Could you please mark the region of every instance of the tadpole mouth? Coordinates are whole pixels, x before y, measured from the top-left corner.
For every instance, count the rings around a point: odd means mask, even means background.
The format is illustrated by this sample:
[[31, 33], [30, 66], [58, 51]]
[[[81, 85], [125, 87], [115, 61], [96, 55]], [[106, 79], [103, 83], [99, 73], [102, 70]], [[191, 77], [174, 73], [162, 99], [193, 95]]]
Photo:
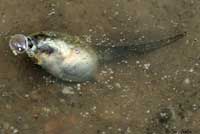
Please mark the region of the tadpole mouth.
[[14, 55], [22, 54], [23, 53], [27, 50], [28, 50], [28, 41], [27, 37], [21, 34], [17, 34], [11, 37], [9, 42], [9, 46], [12, 51]]

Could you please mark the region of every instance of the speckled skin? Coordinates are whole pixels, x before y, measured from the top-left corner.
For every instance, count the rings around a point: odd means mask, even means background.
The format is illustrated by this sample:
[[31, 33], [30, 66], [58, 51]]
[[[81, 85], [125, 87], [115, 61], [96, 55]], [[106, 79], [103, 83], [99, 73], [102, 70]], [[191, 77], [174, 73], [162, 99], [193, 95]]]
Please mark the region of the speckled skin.
[[[30, 39], [34, 41], [35, 40], [33, 47], [26, 51], [29, 57], [30, 57], [37, 60], [37, 64], [41, 66], [45, 69], [50, 73], [56, 77], [66, 81], [72, 81], [79, 82], [92, 80], [95, 77], [97, 69], [98, 64], [97, 57], [96, 53], [93, 51], [87, 43], [81, 40], [77, 37], [73, 37], [68, 35], [57, 33], [45, 32], [41, 32], [43, 33], [39, 33], [31, 35], [30, 34]], [[52, 52], [49, 52], [49, 49], [52, 49]], [[43, 46], [47, 46], [46, 48]]]
[[[115, 44], [111, 46], [103, 46], [105, 45], [97, 46], [93, 46], [89, 43], [75, 36], [71, 36], [67, 34], [62, 33], [50, 32], [42, 32], [34, 34], [27, 36], [28, 47], [25, 51], [29, 57], [37, 61], [35, 63], [41, 66], [50, 73], [56, 77], [66, 81], [80, 82], [94, 80], [96, 76], [97, 70], [99, 64], [106, 61], [110, 61], [114, 58], [118, 58], [125, 54], [129, 51], [138, 53], [142, 53], [154, 50], [172, 43], [183, 37], [185, 33], [176, 35], [171, 37], [156, 41], [147, 43], [129, 43]], [[14, 53], [16, 49], [23, 46], [24, 44], [20, 42], [17, 42], [19, 46], [15, 46], [15, 38], [13, 38], [13, 43], [11, 39], [11, 42], [14, 47], [10, 47], [13, 49]]]

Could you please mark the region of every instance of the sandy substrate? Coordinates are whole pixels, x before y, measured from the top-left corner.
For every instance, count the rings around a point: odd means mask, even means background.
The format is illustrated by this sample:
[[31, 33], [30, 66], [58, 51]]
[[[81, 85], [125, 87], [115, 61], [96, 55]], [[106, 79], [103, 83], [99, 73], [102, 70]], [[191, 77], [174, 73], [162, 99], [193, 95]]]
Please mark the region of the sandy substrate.
[[[196, 0], [120, 0], [10, 0], [0, 0], [0, 111], [0, 134], [99, 134], [173, 134], [180, 133], [184, 131], [188, 134], [198, 134], [200, 130], [200, 63], [200, 1]], [[8, 48], [8, 37], [13, 34], [20, 33], [27, 34], [44, 30], [58, 31], [80, 36], [88, 35], [92, 37], [93, 44], [97, 43], [106, 38], [116, 41], [123, 39], [130, 41], [137, 41], [141, 40], [147, 42], [157, 40], [183, 32], [187, 32], [187, 36], [171, 45], [149, 53], [142, 55], [131, 56], [127, 59], [108, 64], [102, 69], [105, 73], [100, 76], [102, 82], [98, 83], [67, 83], [58, 81], [24, 56], [15, 57]]]

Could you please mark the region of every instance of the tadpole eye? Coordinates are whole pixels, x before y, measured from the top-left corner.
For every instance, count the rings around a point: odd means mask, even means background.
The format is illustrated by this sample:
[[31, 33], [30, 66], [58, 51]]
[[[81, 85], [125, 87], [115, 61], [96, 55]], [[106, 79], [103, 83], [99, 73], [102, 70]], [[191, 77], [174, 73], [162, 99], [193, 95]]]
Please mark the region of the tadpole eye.
[[13, 36], [12, 36], [9, 42], [10, 49], [12, 50], [15, 55], [22, 53], [24, 53], [28, 48], [28, 42], [27, 37], [21, 34], [17, 34]]

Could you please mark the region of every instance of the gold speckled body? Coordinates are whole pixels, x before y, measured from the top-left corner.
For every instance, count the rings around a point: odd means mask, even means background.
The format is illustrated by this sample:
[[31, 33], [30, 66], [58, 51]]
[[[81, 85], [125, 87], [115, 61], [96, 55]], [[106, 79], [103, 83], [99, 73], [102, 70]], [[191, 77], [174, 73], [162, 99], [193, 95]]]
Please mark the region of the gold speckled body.
[[75, 36], [71, 36], [67, 34], [63, 33], [49, 32], [41, 32], [39, 33], [33, 34], [29, 36], [26, 36], [18, 34], [14, 36], [10, 39], [10, 45], [9, 43], [11, 49], [15, 55], [25, 52], [30, 58], [35, 59], [37, 64], [41, 66], [45, 69], [50, 73], [56, 77], [66, 81], [71, 81], [78, 82], [89, 81], [95, 78], [98, 65], [99, 67], [99, 62], [111, 61], [113, 58], [117, 58], [121, 57], [129, 51], [138, 53], [142, 53], [147, 52], [163, 47], [172, 43], [185, 36], [185, 33], [181, 33], [171, 37], [165, 38], [164, 39], [147, 43], [128, 43], [114, 44], [111, 46], [97, 45], [92, 47], [91, 44]]
[[[37, 64], [41, 66], [45, 69], [50, 73], [56, 77], [66, 81], [73, 81], [77, 82], [88, 81], [94, 78], [96, 74], [98, 62], [97, 64], [97, 56], [96, 54], [90, 46], [85, 42], [81, 40], [77, 37], [73, 37], [68, 35], [58, 33], [46, 32], [41, 33], [34, 34], [29, 36], [37, 41], [36, 46], [37, 47], [34, 46], [30, 49], [26, 51], [29, 57], [33, 58], [37, 60]], [[37, 50], [45, 46], [47, 46], [53, 48], [53, 52], [51, 53], [42, 52]]]

